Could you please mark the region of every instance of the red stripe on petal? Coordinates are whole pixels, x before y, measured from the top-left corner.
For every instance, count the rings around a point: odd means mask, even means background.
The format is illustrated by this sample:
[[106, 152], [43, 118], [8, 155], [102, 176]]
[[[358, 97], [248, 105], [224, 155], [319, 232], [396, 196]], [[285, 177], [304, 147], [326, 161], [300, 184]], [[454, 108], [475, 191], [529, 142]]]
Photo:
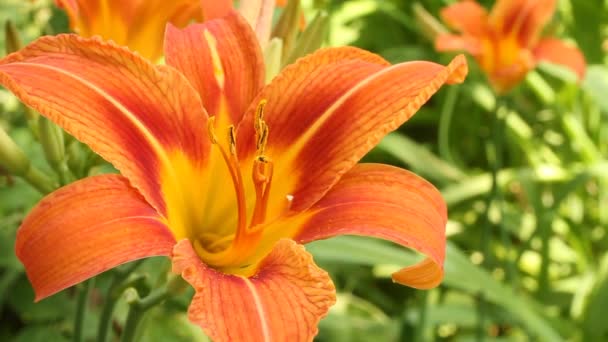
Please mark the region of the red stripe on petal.
[[264, 79], [264, 65], [262, 53], [256, 38], [255, 34], [247, 22], [237, 12], [232, 12], [225, 18], [209, 21], [202, 24], [192, 25], [182, 31], [168, 25], [165, 38], [165, 51], [167, 63], [181, 71], [198, 91], [209, 115], [217, 117], [216, 122], [224, 121], [233, 124], [238, 123], [248, 106], [263, 85]]
[[41, 38], [24, 49], [0, 61], [0, 82], [19, 97], [24, 103], [34, 108], [86, 144], [119, 169], [156, 209], [165, 214], [165, 205], [159, 186], [160, 167], [172, 168], [171, 162], [167, 154], [178, 149], [194, 161], [205, 161], [211, 144], [204, 134], [207, 116], [197, 95], [184, 77], [173, 69], [165, 66], [156, 66], [123, 48], [95, 39], [85, 39], [71, 34]]
[[45, 197], [27, 216], [18, 230], [15, 249], [18, 257], [23, 263], [36, 294], [37, 301], [123, 263], [145, 257], [170, 254], [175, 241], [159, 215], [123, 177], [118, 175], [103, 175], [83, 179], [62, 188]]
[[[445, 83], [461, 82], [467, 72], [466, 59], [462, 55], [457, 57], [447, 66], [427, 62], [415, 61], [382, 68], [378, 65], [363, 62], [356, 59], [343, 61], [321, 69], [304, 63], [295, 66], [304, 74], [280, 90], [272, 89], [263, 93], [269, 97], [265, 119], [270, 129], [266, 155], [274, 161], [274, 168], [271, 209], [274, 214], [285, 210], [285, 196], [292, 195], [291, 211], [299, 211], [307, 209], [326, 193], [332, 186], [389, 132], [397, 128], [408, 119]], [[328, 76], [318, 79], [318, 69]], [[244, 122], [244, 132], [253, 125]], [[247, 144], [246, 139], [241, 139], [241, 143]]]
[[419, 264], [404, 269], [394, 274], [394, 281], [417, 288], [428, 288], [436, 286], [443, 277], [443, 263], [445, 256], [445, 228], [447, 220], [447, 209], [439, 191], [428, 182], [412, 173], [395, 167], [379, 164], [359, 164], [343, 176], [339, 182], [317, 203], [310, 209], [311, 217], [302, 223], [296, 236], [296, 241], [303, 243], [345, 234], [370, 236], [389, 240], [427, 255], [428, 259]]

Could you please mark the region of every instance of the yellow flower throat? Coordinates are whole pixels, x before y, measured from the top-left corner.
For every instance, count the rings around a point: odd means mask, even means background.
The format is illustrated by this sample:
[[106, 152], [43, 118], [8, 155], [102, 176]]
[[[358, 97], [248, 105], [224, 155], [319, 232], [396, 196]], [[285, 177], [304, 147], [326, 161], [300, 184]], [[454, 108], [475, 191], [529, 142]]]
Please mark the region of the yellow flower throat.
[[211, 117], [208, 122], [208, 132], [213, 148], [217, 148], [228, 168], [236, 196], [236, 204], [238, 217], [235, 232], [219, 239], [205, 239], [198, 238], [193, 241], [193, 245], [196, 251], [205, 263], [218, 268], [232, 268], [239, 264], [241, 268], [248, 266], [248, 260], [254, 255], [262, 237], [263, 231], [262, 225], [266, 219], [273, 172], [273, 162], [265, 155], [265, 151], [269, 132], [269, 128], [263, 118], [264, 108], [266, 101], [262, 100], [257, 108], [254, 120], [256, 147], [256, 155], [254, 159], [251, 174], [255, 192], [255, 202], [249, 223], [244, 179], [237, 155], [235, 126], [230, 125], [228, 129], [227, 149], [218, 138], [215, 133], [215, 117]]

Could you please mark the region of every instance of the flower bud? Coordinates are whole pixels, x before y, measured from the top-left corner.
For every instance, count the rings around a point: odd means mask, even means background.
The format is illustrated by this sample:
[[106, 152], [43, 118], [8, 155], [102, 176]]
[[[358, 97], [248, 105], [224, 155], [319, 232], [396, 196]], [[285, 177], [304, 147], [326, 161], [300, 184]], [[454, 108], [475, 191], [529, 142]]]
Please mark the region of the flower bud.
[[270, 40], [266, 47], [264, 51], [264, 60], [266, 68], [265, 83], [267, 84], [280, 72], [282, 64], [282, 57], [283, 43], [280, 38], [275, 37]]
[[9, 54], [19, 50], [23, 47], [22, 41], [17, 29], [14, 24], [10, 19], [5, 22], [5, 43], [6, 53]]
[[20, 149], [6, 132], [2, 129], [0, 129], [0, 164], [11, 174], [19, 176], [25, 175], [28, 171], [30, 167], [30, 162], [24, 152]]
[[326, 37], [329, 26], [329, 15], [324, 11], [320, 11], [302, 34], [297, 41], [296, 45], [288, 57], [285, 61], [285, 65], [293, 63], [296, 59], [311, 53], [320, 48]]
[[64, 160], [65, 156], [64, 136], [62, 129], [57, 126], [44, 117], [40, 117], [39, 122], [39, 136], [41, 144], [42, 145], [45, 157], [48, 162], [53, 168], [57, 169]]
[[294, 46], [297, 34], [299, 30], [299, 23], [301, 12], [300, 0], [290, 0], [287, 4], [281, 16], [272, 33], [272, 37], [280, 38], [283, 42], [283, 46], [282, 59], [284, 60], [286, 56], [290, 53]]

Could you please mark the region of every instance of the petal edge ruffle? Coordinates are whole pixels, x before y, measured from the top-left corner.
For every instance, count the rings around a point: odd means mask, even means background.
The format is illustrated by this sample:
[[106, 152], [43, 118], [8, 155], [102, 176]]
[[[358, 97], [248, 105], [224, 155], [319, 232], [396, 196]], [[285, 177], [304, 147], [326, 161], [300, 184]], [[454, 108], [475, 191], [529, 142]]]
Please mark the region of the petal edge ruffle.
[[189, 240], [182, 240], [175, 246], [173, 254], [173, 272], [181, 274], [194, 288], [196, 292], [189, 309], [189, 317], [192, 322], [198, 325], [215, 341], [311, 341], [317, 333], [317, 324], [335, 301], [335, 288], [327, 273], [316, 266], [304, 248], [293, 241], [285, 239], [278, 242], [271, 253], [263, 260], [256, 274], [249, 278], [220, 273], [204, 265], [194, 251]]

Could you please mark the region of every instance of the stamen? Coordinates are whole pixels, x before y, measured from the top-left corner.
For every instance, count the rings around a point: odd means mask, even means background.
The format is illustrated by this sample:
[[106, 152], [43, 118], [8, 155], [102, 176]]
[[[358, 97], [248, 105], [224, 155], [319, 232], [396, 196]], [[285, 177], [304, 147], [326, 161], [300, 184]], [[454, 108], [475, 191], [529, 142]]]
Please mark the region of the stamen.
[[207, 126], [209, 138], [210, 138], [212, 144], [216, 145], [217, 143], [217, 137], [215, 134], [215, 128], [214, 130], [215, 124], [215, 116], [212, 116], [208, 118]]
[[259, 129], [259, 123], [263, 121], [263, 119], [264, 109], [267, 102], [267, 100], [263, 99], [259, 102], [257, 109], [256, 107], [256, 112], [254, 120], [254, 127], [256, 131], [256, 133]]
[[236, 156], [236, 140], [235, 127], [232, 125], [230, 125], [228, 134], [229, 133], [228, 138], [229, 136], [229, 141], [230, 151], [232, 155]]
[[266, 215], [273, 172], [273, 163], [267, 158], [263, 156], [259, 156], [254, 162], [252, 173], [252, 177], [256, 194], [256, 199], [255, 206], [250, 225], [250, 229], [263, 222], [266, 220]]
[[247, 223], [247, 213], [243, 179], [240, 169], [238, 158], [236, 154], [236, 138], [235, 127], [231, 125], [228, 132], [228, 141], [230, 154], [228, 154], [222, 144], [218, 142], [214, 127], [215, 123], [215, 117], [213, 116], [208, 119], [207, 127], [210, 139], [213, 145], [217, 146], [229, 170], [232, 180], [236, 196], [238, 215], [235, 241], [243, 238], [246, 233]]
[[269, 132], [269, 127], [263, 119], [264, 109], [267, 102], [264, 98], [258, 105], [255, 116], [254, 121], [254, 127], [256, 135], [256, 148], [258, 155], [262, 156], [265, 152], [265, 148], [267, 143]]

